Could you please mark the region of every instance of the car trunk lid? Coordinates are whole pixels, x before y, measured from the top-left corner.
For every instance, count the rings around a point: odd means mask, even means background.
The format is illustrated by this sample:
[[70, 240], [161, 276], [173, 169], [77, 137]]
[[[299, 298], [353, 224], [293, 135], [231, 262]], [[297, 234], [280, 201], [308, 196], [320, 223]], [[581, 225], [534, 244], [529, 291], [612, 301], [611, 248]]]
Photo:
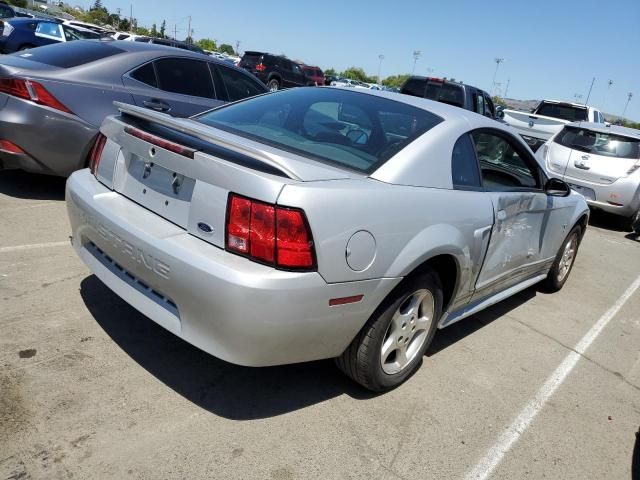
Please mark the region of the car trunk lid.
[[190, 233], [217, 246], [223, 247], [228, 195], [234, 193], [275, 205], [283, 187], [288, 184], [308, 181], [350, 178], [351, 174], [336, 168], [314, 164], [294, 155], [283, 157], [277, 151], [188, 119], [179, 119], [130, 105], [118, 104], [122, 117], [109, 117], [100, 130], [109, 138], [98, 172], [98, 178], [116, 191], [186, 230]]

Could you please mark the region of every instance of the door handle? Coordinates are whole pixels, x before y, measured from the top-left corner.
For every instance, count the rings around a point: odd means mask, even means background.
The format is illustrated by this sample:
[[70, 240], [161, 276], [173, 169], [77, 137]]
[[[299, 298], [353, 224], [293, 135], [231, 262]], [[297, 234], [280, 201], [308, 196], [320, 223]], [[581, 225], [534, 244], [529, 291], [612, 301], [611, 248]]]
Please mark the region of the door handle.
[[171, 109], [170, 105], [166, 103], [156, 99], [151, 99], [153, 100], [147, 100], [143, 102], [143, 105], [147, 108], [160, 112], [169, 112]]

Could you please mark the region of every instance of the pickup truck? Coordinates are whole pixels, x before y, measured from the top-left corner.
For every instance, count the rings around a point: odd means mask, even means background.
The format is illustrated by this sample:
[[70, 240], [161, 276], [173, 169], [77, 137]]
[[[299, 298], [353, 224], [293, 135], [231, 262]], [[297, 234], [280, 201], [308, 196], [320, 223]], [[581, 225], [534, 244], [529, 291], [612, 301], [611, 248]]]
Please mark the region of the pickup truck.
[[572, 122], [579, 121], [598, 123], [605, 123], [605, 119], [601, 112], [587, 105], [550, 100], [542, 100], [537, 107], [529, 112], [498, 108], [497, 117], [516, 129], [534, 152], [555, 134], [561, 131], [564, 126]]
[[488, 93], [476, 87], [451, 80], [432, 77], [411, 76], [405, 82], [400, 89], [400, 93], [424, 98], [452, 105], [461, 108], [472, 111], [490, 118], [495, 118], [496, 114], [496, 110], [493, 101]]

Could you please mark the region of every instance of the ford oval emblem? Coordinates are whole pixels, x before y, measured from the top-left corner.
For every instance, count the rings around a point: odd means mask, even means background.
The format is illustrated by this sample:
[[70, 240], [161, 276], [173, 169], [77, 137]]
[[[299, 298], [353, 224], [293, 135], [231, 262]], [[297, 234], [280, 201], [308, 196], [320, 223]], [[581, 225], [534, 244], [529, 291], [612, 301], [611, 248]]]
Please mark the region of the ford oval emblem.
[[203, 232], [207, 234], [209, 234], [213, 232], [213, 228], [209, 225], [203, 222], [199, 222], [198, 225], [198, 229]]

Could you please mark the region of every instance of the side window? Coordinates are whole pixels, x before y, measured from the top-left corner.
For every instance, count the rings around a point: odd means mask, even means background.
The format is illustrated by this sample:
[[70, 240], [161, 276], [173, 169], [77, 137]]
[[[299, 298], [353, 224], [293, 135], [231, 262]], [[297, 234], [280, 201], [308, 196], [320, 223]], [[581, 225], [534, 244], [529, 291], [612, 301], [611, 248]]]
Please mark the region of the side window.
[[518, 188], [538, 188], [538, 172], [530, 167], [527, 163], [519, 154], [512, 144], [497, 134], [482, 132], [473, 132], [472, 136], [480, 166], [483, 186], [487, 189], [496, 191]]
[[265, 92], [264, 87], [259, 84], [243, 73], [221, 65], [217, 65], [218, 70], [222, 78], [229, 97], [229, 101], [234, 101], [257, 95]]
[[130, 77], [138, 81], [155, 88], [158, 86], [155, 71], [152, 63], [148, 63], [144, 65], [131, 72]]
[[60, 25], [56, 23], [48, 22], [40, 22], [37, 26], [35, 31], [37, 36], [58, 40], [62, 41], [63, 39], [61, 32]]
[[207, 62], [182, 58], [166, 58], [155, 61], [158, 83], [158, 87], [162, 90], [174, 93], [192, 96], [208, 98], [215, 98], [214, 89], [210, 72]]
[[489, 116], [491, 118], [495, 118], [495, 107], [492, 100], [489, 96], [485, 94], [484, 96], [485, 100], [485, 115]]
[[65, 27], [63, 27], [63, 29], [66, 41], [79, 40], [80, 38], [77, 34], [77, 33], [70, 29]]
[[14, 16], [12, 9], [9, 8], [5, 6], [0, 6], [0, 18], [10, 18]]
[[475, 99], [474, 111], [480, 115], [484, 115], [485, 111], [484, 98], [479, 92], [475, 92], [473, 95]]
[[478, 168], [478, 164], [473, 144], [469, 135], [466, 134], [459, 138], [454, 146], [452, 156], [452, 182], [454, 187], [463, 188], [477, 188], [481, 187], [480, 173]]
[[293, 63], [291, 64], [292, 66], [293, 72], [296, 74], [303, 75], [302, 70], [299, 65]]

